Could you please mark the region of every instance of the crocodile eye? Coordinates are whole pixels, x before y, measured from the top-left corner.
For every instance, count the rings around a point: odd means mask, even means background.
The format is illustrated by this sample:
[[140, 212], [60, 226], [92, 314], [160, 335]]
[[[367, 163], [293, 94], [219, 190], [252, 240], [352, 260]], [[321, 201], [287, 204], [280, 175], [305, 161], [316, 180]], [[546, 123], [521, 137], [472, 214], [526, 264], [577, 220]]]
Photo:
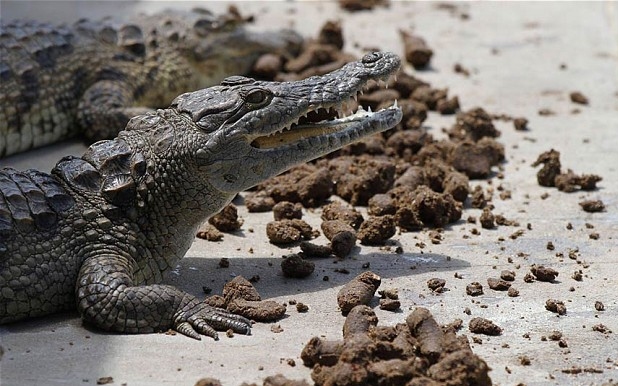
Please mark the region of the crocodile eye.
[[268, 98], [269, 95], [265, 92], [265, 91], [257, 89], [259, 90], [254, 90], [247, 94], [245, 98], [245, 101], [250, 104], [257, 105], [263, 104]]

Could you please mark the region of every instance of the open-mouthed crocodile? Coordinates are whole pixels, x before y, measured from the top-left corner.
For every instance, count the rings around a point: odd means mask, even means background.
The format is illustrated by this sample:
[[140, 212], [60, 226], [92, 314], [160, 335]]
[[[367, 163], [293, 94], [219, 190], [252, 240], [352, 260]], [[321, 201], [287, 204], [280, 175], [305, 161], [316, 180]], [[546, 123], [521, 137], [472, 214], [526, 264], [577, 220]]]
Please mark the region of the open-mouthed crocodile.
[[166, 106], [179, 94], [215, 85], [228, 76], [248, 73], [259, 56], [269, 51], [292, 56], [301, 48], [302, 38], [291, 30], [256, 33], [245, 28], [245, 21], [232, 14], [216, 16], [204, 9], [195, 9], [189, 12], [171, 10], [151, 15], [138, 15], [128, 23], [116, 23], [110, 19], [99, 21], [81, 20], [71, 26], [55, 26], [33, 21], [15, 21], [0, 25], [0, 157], [54, 143], [81, 133], [91, 141], [115, 137], [133, 116]]
[[129, 333], [142, 333], [173, 329], [197, 339], [201, 334], [216, 337], [216, 330], [231, 328], [240, 333], [250, 332], [250, 322], [246, 319], [207, 305], [196, 298], [171, 286], [159, 284], [167, 271], [173, 269], [189, 248], [199, 225], [230, 202], [236, 194], [294, 166], [332, 152], [363, 137], [391, 128], [401, 120], [402, 112], [396, 105], [377, 112], [362, 111], [350, 116], [317, 122], [311, 122], [312, 113], [321, 109], [339, 109], [372, 80], [386, 80], [399, 68], [399, 57], [390, 53], [370, 53], [334, 72], [294, 82], [263, 82], [239, 76], [227, 78], [220, 85], [178, 96], [168, 108], [134, 117], [116, 139], [96, 142], [80, 157], [69, 156], [61, 159], [49, 174], [33, 170], [23, 172], [12, 169], [0, 170], [0, 324], [76, 308], [84, 319], [103, 329]]

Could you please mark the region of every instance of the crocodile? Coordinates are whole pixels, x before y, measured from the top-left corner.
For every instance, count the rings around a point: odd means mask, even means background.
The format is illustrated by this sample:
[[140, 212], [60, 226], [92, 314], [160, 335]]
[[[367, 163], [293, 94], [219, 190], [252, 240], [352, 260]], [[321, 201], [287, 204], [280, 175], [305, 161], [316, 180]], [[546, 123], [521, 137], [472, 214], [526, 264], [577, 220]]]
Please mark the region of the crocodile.
[[[308, 162], [367, 136], [394, 127], [402, 118], [401, 109], [395, 105], [376, 112], [359, 108], [356, 113], [346, 116], [344, 109], [371, 81], [387, 81], [400, 66], [399, 56], [386, 52], [373, 52], [326, 75], [288, 82], [266, 82], [242, 76], [227, 77], [217, 86], [179, 95], [169, 107], [133, 117], [116, 138], [93, 143], [81, 157], [69, 156], [62, 158], [49, 174], [34, 170], [20, 171], [10, 168], [0, 169], [0, 324], [77, 308], [83, 320], [105, 330], [128, 333], [147, 333], [171, 329], [196, 339], [203, 335], [216, 338], [218, 330], [230, 328], [239, 333], [250, 333], [250, 320], [210, 306], [173, 286], [161, 284], [165, 273], [173, 269], [189, 248], [199, 225], [229, 203], [239, 193], [298, 164]], [[324, 120], [324, 111], [332, 111], [332, 117]]]
[[215, 15], [203, 9], [188, 11], [169, 10], [156, 14], [135, 16], [130, 22], [120, 23], [111, 19], [95, 20], [82, 19], [69, 26], [17, 20], [0, 26], [0, 158], [49, 144], [81, 134], [91, 143], [97, 140], [113, 138], [125, 127], [130, 118], [156, 108], [166, 107], [179, 94], [215, 85], [228, 76], [248, 73], [260, 55], [266, 53], [279, 53], [285, 56], [295, 56], [301, 47], [303, 38], [292, 30], [269, 31], [257, 33], [246, 28], [247, 20], [233, 13]]

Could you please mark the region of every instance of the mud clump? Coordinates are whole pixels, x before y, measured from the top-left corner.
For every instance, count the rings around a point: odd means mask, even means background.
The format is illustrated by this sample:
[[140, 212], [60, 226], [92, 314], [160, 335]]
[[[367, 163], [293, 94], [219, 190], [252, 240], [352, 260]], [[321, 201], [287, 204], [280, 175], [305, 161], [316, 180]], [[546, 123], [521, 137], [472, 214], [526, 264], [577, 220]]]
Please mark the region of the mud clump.
[[[501, 161], [501, 157], [494, 156], [492, 151], [488, 151], [488, 149], [481, 144], [468, 141], [464, 141], [456, 145], [449, 157], [450, 162], [456, 170], [463, 173], [471, 179], [483, 179], [489, 177], [491, 173], [491, 168], [496, 165]], [[495, 152], [500, 153], [504, 151], [497, 142], [493, 141], [491, 145], [496, 147]]]
[[281, 304], [274, 301], [250, 301], [242, 299], [235, 299], [227, 305], [227, 310], [235, 314], [240, 315], [252, 320], [262, 322], [271, 322], [279, 320], [285, 315], [286, 307]]
[[589, 191], [596, 190], [598, 182], [602, 181], [602, 177], [597, 175], [591, 174], [578, 175], [569, 169], [565, 172], [561, 172], [560, 152], [552, 149], [539, 155], [537, 159], [531, 166], [535, 167], [542, 164], [542, 168], [537, 173], [537, 180], [539, 185], [547, 187], [555, 187], [559, 190], [565, 192], [573, 192], [579, 190]]
[[274, 205], [272, 209], [275, 220], [292, 219], [302, 219], [302, 205], [299, 203], [294, 203], [286, 201], [281, 201]]
[[285, 315], [286, 307], [274, 301], [262, 300], [258, 292], [253, 285], [253, 284], [241, 276], [237, 276], [229, 282], [224, 285], [222, 296], [214, 295], [206, 298], [204, 302], [214, 307], [223, 308], [230, 312], [234, 313], [259, 322], [269, 322], [279, 320]]
[[199, 238], [214, 242], [223, 240], [224, 234], [212, 225], [207, 223], [202, 225], [197, 232], [196, 237]]
[[370, 271], [367, 271], [360, 274], [341, 288], [337, 296], [337, 302], [343, 314], [345, 315], [357, 305], [368, 305], [373, 298], [377, 290], [381, 283], [381, 277]]
[[310, 242], [304, 241], [300, 243], [300, 248], [301, 250], [300, 255], [304, 258], [326, 258], [332, 256], [333, 254], [332, 248], [328, 245], [318, 245]]
[[394, 216], [389, 215], [377, 217], [373, 216], [368, 218], [367, 220], [363, 222], [357, 235], [357, 237], [363, 245], [382, 245], [396, 233], [396, 226]]
[[284, 276], [292, 278], [304, 278], [310, 275], [314, 272], [315, 268], [315, 264], [313, 262], [303, 259], [299, 254], [293, 254], [285, 257], [281, 264], [281, 268]]
[[339, 220], [347, 224], [356, 230], [359, 229], [364, 220], [362, 214], [357, 210], [351, 206], [347, 206], [338, 201], [335, 201], [322, 207], [322, 213], [321, 217], [323, 221]]
[[399, 300], [399, 295], [397, 289], [392, 288], [378, 291], [379, 296], [380, 294], [379, 308], [383, 310], [392, 311], [396, 311], [400, 309], [401, 304]]
[[317, 235], [316, 231], [308, 224], [303, 220], [294, 218], [296, 219], [285, 219], [274, 221], [268, 223], [266, 229], [267, 236], [270, 242], [274, 244], [287, 244], [296, 242], [302, 239], [307, 240], [315, 238]]
[[483, 109], [479, 107], [477, 107], [457, 115], [456, 123], [448, 132], [450, 138], [462, 140], [468, 139], [476, 143], [484, 137], [495, 138], [501, 135], [494, 125], [492, 116]]
[[335, 189], [336, 194], [344, 199], [353, 205], [367, 205], [369, 199], [374, 195], [378, 193], [384, 193], [394, 184], [395, 166], [391, 161], [363, 156], [356, 157], [339, 157], [329, 162], [329, 168], [330, 174], [333, 180], [337, 181]]
[[418, 36], [403, 30], [399, 30], [400, 36], [403, 42], [404, 50], [406, 61], [410, 63], [416, 70], [427, 68], [433, 55], [433, 51], [422, 37]]
[[220, 212], [211, 217], [208, 222], [218, 230], [222, 232], [232, 232], [240, 229], [244, 221], [238, 217], [237, 209], [235, 205], [229, 204], [220, 211]]
[[370, 308], [361, 305], [352, 309], [346, 319], [343, 330], [343, 341], [328, 341], [314, 336], [307, 344], [300, 355], [305, 365], [312, 368], [312, 378], [316, 385], [454, 385], [492, 385], [488, 373], [489, 369], [485, 361], [473, 353], [465, 337], [457, 337], [453, 331], [444, 332], [427, 309], [417, 308], [407, 317], [406, 322], [391, 326], [378, 326], [378, 320], [375, 314]]
[[331, 220], [322, 222], [321, 228], [325, 236], [330, 242], [330, 248], [335, 255], [341, 258], [348, 256], [356, 244], [357, 234], [353, 227], [340, 220]]

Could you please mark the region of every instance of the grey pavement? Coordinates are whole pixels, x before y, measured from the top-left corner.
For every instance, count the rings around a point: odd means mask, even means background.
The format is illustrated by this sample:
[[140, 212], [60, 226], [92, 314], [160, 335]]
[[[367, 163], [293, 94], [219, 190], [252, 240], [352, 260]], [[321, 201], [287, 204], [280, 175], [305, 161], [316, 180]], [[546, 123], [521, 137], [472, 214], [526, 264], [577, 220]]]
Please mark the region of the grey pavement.
[[[271, 332], [271, 324], [256, 324], [251, 336], [195, 341], [176, 334], [125, 335], [105, 333], [84, 325], [74, 312], [0, 327], [0, 339], [4, 353], [0, 361], [0, 385], [93, 385], [99, 378], [112, 376], [115, 385], [190, 385], [207, 376], [219, 378], [226, 385], [261, 381], [265, 376], [282, 373], [289, 377], [310, 379], [310, 370], [302, 365], [299, 355], [305, 343], [315, 335], [339, 340], [344, 319], [337, 310], [336, 295], [340, 287], [361, 271], [365, 262], [383, 278], [382, 288], [399, 288], [403, 312], [376, 311], [382, 325], [401, 323], [414, 305], [428, 307], [440, 323], [481, 316], [493, 320], [505, 330], [499, 337], [480, 336], [482, 343], [472, 343], [474, 351], [490, 364], [492, 381], [500, 385], [598, 385], [618, 380], [618, 2], [455, 3], [451, 11], [434, 3], [392, 2], [390, 7], [352, 14], [341, 11], [335, 2], [237, 2], [242, 11], [256, 14], [256, 29], [287, 25], [313, 37], [326, 19], [342, 19], [348, 52], [369, 48], [403, 52], [397, 28], [414, 29], [435, 51], [431, 70], [416, 75], [459, 96], [464, 110], [481, 105], [489, 112], [528, 117], [530, 132], [516, 132], [510, 122], [496, 122], [507, 153], [503, 179], [494, 179], [491, 185], [512, 191], [512, 199], [494, 199], [495, 211], [522, 225], [488, 230], [464, 221], [470, 215], [479, 216], [479, 210], [466, 209], [463, 220], [445, 230], [442, 244], [432, 245], [426, 232], [396, 234], [394, 238], [404, 249], [403, 255], [384, 248], [357, 247], [351, 259], [316, 261], [316, 272], [305, 280], [286, 279], [279, 270], [281, 256], [297, 249], [278, 248], [266, 241], [265, 226], [273, 214], [251, 214], [237, 201], [244, 224], [242, 230], [218, 243], [197, 240], [167, 282], [200, 297], [204, 286], [218, 290], [235, 275], [261, 276], [256, 286], [264, 298], [287, 302], [292, 299], [309, 305], [308, 313], [299, 313], [290, 305], [280, 333]], [[132, 13], [173, 6], [187, 8], [195, 2], [1, 2], [2, 20], [20, 16], [59, 21], [117, 12], [128, 18]], [[553, 148], [561, 152], [562, 165], [579, 173], [595, 173], [604, 177], [597, 191], [568, 193], [537, 186], [533, 162], [540, 153]], [[49, 170], [60, 156], [83, 152], [83, 144], [75, 141], [0, 161], [0, 166]], [[509, 298], [505, 293], [488, 290], [485, 279], [498, 276], [502, 269], [516, 270], [519, 297]], [[560, 271], [556, 283], [524, 283], [522, 279], [532, 264], [543, 264]], [[426, 124], [437, 138], [455, 119], [431, 114]], [[606, 212], [590, 214], [580, 210], [578, 202], [587, 198], [604, 200]], [[425, 282], [432, 277], [446, 278], [448, 291], [437, 295], [428, 290]], [[548, 298], [565, 301], [568, 311], [564, 317], [544, 310]], [[484, 284], [485, 294], [475, 299], [466, 295], [465, 286], [474, 280]], [[578, 90], [591, 99], [588, 106], [575, 105], [569, 99], [569, 92]], [[568, 347], [540, 339], [556, 330], [562, 332]], [[317, 228], [320, 222], [319, 211], [304, 213], [308, 222]], [[471, 70], [469, 78], [453, 72], [455, 62]], [[606, 335], [591, 330], [600, 322], [614, 332]], [[230, 268], [217, 268], [221, 257], [230, 258]], [[573, 368], [588, 369], [580, 374], [566, 374], [562, 370]], [[228, 3], [207, 2], [209, 8], [224, 9]], [[556, 115], [540, 116], [538, 109], [550, 108]], [[603, 301], [606, 311], [595, 311], [594, 301]], [[575, 281], [570, 275], [582, 269], [583, 281]], [[525, 234], [514, 240], [508, 237], [520, 228]], [[570, 259], [567, 252], [577, 249], [577, 259]], [[334, 272], [337, 267], [349, 270], [349, 275]], [[598, 241], [588, 238], [593, 231], [600, 234]], [[523, 366], [520, 357], [529, 357], [530, 365]], [[554, 251], [547, 249], [548, 240], [555, 245]], [[463, 11], [470, 16], [465, 21], [459, 16]], [[472, 235], [472, 228], [480, 229], [480, 235]], [[292, 357], [297, 366], [286, 363]]]

